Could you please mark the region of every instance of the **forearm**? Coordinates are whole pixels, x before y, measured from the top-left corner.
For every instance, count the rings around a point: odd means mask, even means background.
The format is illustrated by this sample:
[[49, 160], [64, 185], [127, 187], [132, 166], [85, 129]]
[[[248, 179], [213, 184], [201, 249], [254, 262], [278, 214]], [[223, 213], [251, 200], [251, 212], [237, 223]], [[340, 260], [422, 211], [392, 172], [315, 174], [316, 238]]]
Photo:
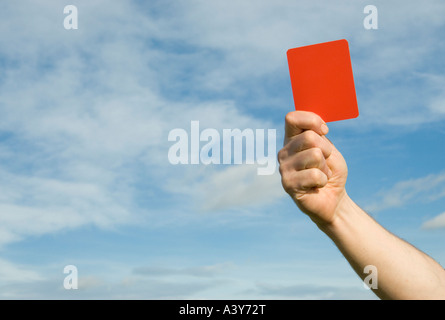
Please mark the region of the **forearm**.
[[331, 238], [359, 276], [363, 279], [368, 275], [364, 273], [365, 266], [372, 265], [376, 267], [378, 272], [378, 281], [377, 288], [372, 290], [382, 299], [445, 299], [445, 271], [440, 265], [427, 255], [389, 232], [381, 226], [349, 198], [346, 193], [337, 209], [336, 218], [330, 223], [318, 227]]

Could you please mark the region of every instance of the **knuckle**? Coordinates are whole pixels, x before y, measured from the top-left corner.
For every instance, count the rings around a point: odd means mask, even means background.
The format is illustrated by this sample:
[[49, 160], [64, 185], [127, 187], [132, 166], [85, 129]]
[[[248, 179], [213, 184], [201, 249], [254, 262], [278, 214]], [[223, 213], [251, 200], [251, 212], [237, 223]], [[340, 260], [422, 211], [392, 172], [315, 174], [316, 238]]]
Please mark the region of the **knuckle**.
[[312, 182], [316, 180], [317, 180], [318, 176], [317, 172], [315, 171], [317, 170], [312, 169], [308, 169], [307, 174], [307, 179], [311, 181]]
[[311, 156], [315, 163], [320, 163], [324, 160], [324, 156], [322, 150], [319, 148], [312, 148], [311, 151]]
[[281, 163], [279, 166], [279, 172], [282, 177], [284, 175], [286, 171], [283, 165]]
[[294, 189], [294, 185], [289, 177], [285, 175], [282, 175], [281, 181], [283, 188], [286, 192], [290, 194]]
[[313, 115], [308, 121], [309, 124], [311, 128], [315, 128], [319, 126], [319, 121], [318, 117], [314, 114]]
[[280, 164], [286, 159], [288, 155], [288, 151], [287, 148], [283, 148], [278, 152], [277, 157], [278, 161]]
[[286, 181], [293, 175], [294, 169], [289, 163], [283, 163], [279, 165], [278, 169], [280, 174], [282, 178], [282, 179], [286, 179]]
[[304, 137], [305, 145], [312, 147], [317, 145], [318, 138], [319, 138], [318, 134], [311, 130], [309, 130], [304, 132]]
[[326, 150], [327, 157], [328, 157], [332, 154], [333, 150], [332, 144], [328, 143], [327, 142], [327, 147], [325, 148]]
[[290, 112], [286, 114], [285, 117], [285, 123], [290, 124], [294, 122], [293, 114]]
[[320, 185], [321, 184], [323, 180], [322, 176], [322, 172], [320, 170], [316, 169], [311, 169], [309, 172], [309, 177], [312, 182], [316, 185]]

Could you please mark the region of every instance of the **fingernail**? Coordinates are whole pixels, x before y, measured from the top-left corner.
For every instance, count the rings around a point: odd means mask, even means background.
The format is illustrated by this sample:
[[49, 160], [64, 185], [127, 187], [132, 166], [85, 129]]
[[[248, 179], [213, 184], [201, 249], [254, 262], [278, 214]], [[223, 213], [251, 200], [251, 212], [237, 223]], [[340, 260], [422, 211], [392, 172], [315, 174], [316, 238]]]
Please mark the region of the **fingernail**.
[[324, 122], [321, 126], [321, 130], [324, 135], [325, 135], [329, 132], [329, 128], [328, 127]]

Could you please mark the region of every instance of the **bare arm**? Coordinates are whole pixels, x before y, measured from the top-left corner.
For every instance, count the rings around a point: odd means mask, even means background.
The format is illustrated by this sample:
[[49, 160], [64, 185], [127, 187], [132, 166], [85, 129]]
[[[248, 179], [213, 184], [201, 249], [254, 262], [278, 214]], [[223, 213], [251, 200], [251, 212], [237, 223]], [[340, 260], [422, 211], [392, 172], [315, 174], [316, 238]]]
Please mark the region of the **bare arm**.
[[286, 115], [286, 133], [284, 146], [278, 155], [283, 186], [301, 210], [308, 215], [321, 230], [331, 238], [356, 272], [362, 279], [368, 275], [363, 272], [366, 265], [374, 265], [378, 271], [378, 287], [372, 290], [382, 299], [445, 299], [445, 271], [439, 264], [427, 255], [406, 242], [387, 231], [351, 200], [345, 189], [347, 174], [346, 162], [336, 148], [325, 136], [328, 130], [321, 118], [311, 112], [295, 111]]

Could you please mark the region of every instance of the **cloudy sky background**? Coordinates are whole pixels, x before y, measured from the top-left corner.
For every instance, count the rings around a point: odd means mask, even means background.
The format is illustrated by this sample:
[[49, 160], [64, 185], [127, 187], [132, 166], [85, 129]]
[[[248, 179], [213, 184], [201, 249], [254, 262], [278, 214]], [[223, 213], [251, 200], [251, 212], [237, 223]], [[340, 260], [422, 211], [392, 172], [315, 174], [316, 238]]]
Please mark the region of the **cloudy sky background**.
[[[445, 265], [445, 128], [445, 3], [441, 1], [283, 1], [105, 1], [27, 1], [4, 1], [0, 15], [0, 298], [5, 299], [311, 299], [375, 299], [333, 245], [295, 206], [281, 188], [279, 174], [258, 177], [256, 165], [171, 165], [168, 160], [168, 132], [177, 127], [189, 131], [191, 120], [199, 120], [201, 128], [277, 129], [277, 148], [282, 145], [284, 115], [294, 109], [285, 51], [289, 48], [340, 39], [349, 41], [360, 114], [359, 118], [330, 124], [329, 136], [347, 160], [350, 172], [347, 187], [349, 194], [380, 223]], [[378, 7], [379, 30], [365, 30], [363, 9], [369, 3]], [[65, 30], [63, 8], [69, 4], [78, 6], [79, 30]], [[79, 273], [79, 290], [64, 290], [64, 266], [75, 265]]]

